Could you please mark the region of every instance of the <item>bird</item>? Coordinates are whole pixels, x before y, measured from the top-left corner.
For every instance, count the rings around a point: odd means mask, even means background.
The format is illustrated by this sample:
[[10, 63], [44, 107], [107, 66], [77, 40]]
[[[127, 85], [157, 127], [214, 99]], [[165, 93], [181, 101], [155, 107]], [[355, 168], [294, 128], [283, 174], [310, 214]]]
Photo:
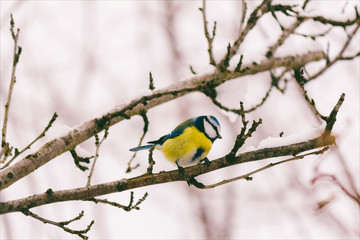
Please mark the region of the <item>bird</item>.
[[214, 141], [223, 137], [220, 134], [221, 130], [219, 122], [214, 116], [208, 115], [206, 116], [200, 116], [186, 120], [180, 124], [170, 133], [161, 137], [157, 140], [147, 142], [150, 144], [131, 148], [130, 151], [137, 151], [149, 149], [154, 146], [157, 149], [161, 151], [167, 160], [176, 164], [180, 171], [185, 167], [198, 164], [203, 159], [205, 163], [210, 164], [209, 160], [206, 158], [211, 148]]

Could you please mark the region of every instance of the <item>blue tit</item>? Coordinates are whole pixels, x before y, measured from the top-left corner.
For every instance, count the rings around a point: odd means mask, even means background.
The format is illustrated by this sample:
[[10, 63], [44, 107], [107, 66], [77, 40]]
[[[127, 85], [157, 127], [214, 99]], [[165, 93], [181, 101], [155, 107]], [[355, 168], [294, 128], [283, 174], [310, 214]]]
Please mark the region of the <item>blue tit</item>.
[[131, 148], [130, 151], [137, 151], [151, 148], [152, 146], [161, 151], [167, 160], [176, 164], [180, 169], [180, 166], [187, 166], [194, 165], [205, 159], [209, 152], [214, 141], [219, 138], [221, 139], [220, 130], [220, 125], [217, 119], [213, 116], [200, 116], [198, 117], [189, 119], [180, 124], [169, 134], [163, 136], [155, 141], [150, 141], [148, 145]]

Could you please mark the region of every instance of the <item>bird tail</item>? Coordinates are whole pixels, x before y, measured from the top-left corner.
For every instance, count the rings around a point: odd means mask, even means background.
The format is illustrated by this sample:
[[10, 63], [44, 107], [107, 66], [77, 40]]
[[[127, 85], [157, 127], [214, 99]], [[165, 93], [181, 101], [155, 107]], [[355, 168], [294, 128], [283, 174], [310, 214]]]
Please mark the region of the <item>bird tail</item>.
[[149, 149], [154, 145], [148, 144], [150, 145], [146, 145], [135, 147], [128, 150], [135, 152], [136, 151], [137, 151]]

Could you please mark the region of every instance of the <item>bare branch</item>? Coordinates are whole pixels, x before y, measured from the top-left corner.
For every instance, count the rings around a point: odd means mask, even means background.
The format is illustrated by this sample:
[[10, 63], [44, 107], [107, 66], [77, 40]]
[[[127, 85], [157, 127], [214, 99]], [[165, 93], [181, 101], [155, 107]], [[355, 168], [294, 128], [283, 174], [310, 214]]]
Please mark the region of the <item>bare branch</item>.
[[94, 223], [94, 220], [88, 225], [86, 229], [82, 230], [74, 230], [64, 226], [67, 225], [72, 222], [76, 221], [82, 218], [84, 214], [83, 210], [77, 217], [68, 221], [61, 222], [57, 222], [43, 218], [36, 214], [32, 212], [28, 209], [24, 209], [20, 211], [24, 214], [24, 215], [33, 217], [33, 218], [38, 220], [46, 224], [50, 224], [58, 227], [69, 233], [77, 235], [83, 239], [88, 239], [88, 238], [85, 234], [89, 231]]
[[214, 22], [213, 30], [212, 32], [212, 36], [210, 36], [207, 25], [208, 23], [206, 17], [206, 2], [207, 1], [203, 0], [202, 8], [199, 8], [200, 12], [201, 10], [203, 21], [204, 33], [207, 40], [208, 46], [208, 51], [210, 64], [215, 66], [216, 64], [213, 54], [213, 48], [212, 44], [215, 36], [216, 28], [216, 22]]
[[222, 59], [218, 65], [219, 66], [223, 66], [224, 61], [226, 61], [232, 58], [237, 52], [241, 44], [244, 40], [246, 36], [250, 31], [256, 24], [259, 18], [265, 14], [268, 10], [268, 6], [271, 2], [271, 0], [263, 0], [263, 2], [251, 13], [249, 18], [244, 28], [239, 34], [228, 54]]
[[229, 162], [225, 156], [216, 160], [212, 160], [209, 166], [204, 163], [182, 169], [185, 171], [181, 174], [179, 170], [167, 171], [163, 171], [159, 173], [147, 174], [128, 179], [123, 179], [111, 182], [94, 185], [87, 187], [65, 190], [51, 192], [51, 194], [42, 193], [16, 200], [0, 203], [0, 214], [2, 214], [19, 211], [23, 209], [35, 207], [51, 203], [76, 200], [88, 200], [94, 197], [107, 194], [124, 191], [141, 187], [177, 181], [187, 181], [189, 176], [197, 176], [223, 168], [238, 164], [283, 156], [295, 155], [310, 150], [332, 145], [335, 141], [335, 137], [322, 135], [319, 137], [302, 142], [279, 147], [267, 148], [239, 154], [235, 157], [233, 161]]
[[243, 28], [243, 27], [245, 20], [246, 15], [247, 7], [245, 0], [242, 0], [242, 15], [240, 23], [239, 31], [239, 35], [242, 32]]
[[275, 52], [284, 42], [290, 35], [291, 34], [300, 26], [303, 21], [303, 19], [299, 18], [297, 19], [296, 20], [294, 24], [293, 24], [288, 28], [283, 30], [283, 31], [281, 35], [278, 39], [276, 43], [269, 47], [269, 49], [266, 54], [267, 59], [268, 58], [273, 57], [273, 56]]
[[312, 184], [313, 184], [320, 179], [328, 178], [332, 180], [337, 186], [339, 186], [344, 193], [353, 200], [359, 205], [360, 205], [360, 196], [358, 192], [356, 192], [353, 194], [339, 181], [335, 175], [329, 174], [319, 174], [312, 179]]
[[155, 166], [155, 161], [153, 159], [153, 152], [155, 148], [154, 144], [153, 147], [152, 145], [149, 151], [149, 154], [148, 159], [149, 165], [148, 165], [146, 174], [152, 174], [153, 168], [154, 164]]
[[185, 81], [178, 82], [165, 89], [155, 91], [149, 95], [141, 97], [132, 101], [128, 104], [115, 109], [100, 117], [90, 120], [63, 136], [52, 140], [47, 143], [35, 153], [27, 156], [20, 161], [0, 172], [0, 190], [5, 188], [27, 175], [57, 156], [67, 151], [73, 150], [77, 145], [107, 128], [123, 120], [139, 114], [144, 111], [192, 92], [203, 92], [205, 87], [210, 83], [212, 88], [220, 85], [227, 81], [243, 76], [270, 70], [281, 67], [289, 68], [294, 68], [299, 66], [303, 66], [310, 62], [326, 58], [324, 52], [311, 52], [303, 55], [298, 55], [281, 58], [276, 58], [268, 59], [256, 65], [251, 64], [243, 66], [241, 72], [229, 71], [220, 74], [216, 70], [212, 73], [195, 76]]
[[131, 191], [130, 196], [130, 201], [128, 205], [126, 206], [115, 202], [109, 201], [106, 199], [100, 199], [92, 198], [88, 200], [91, 201], [92, 201], [96, 203], [96, 204], [99, 203], [107, 204], [115, 207], [120, 208], [126, 211], [130, 211], [134, 209], [136, 210], [140, 210], [140, 208], [138, 206], [147, 198], [148, 194], [147, 192], [144, 194], [142, 198], [140, 198], [133, 206], [134, 198], [134, 193], [135, 192]]
[[90, 164], [88, 163], [90, 163], [90, 159], [94, 157], [95, 156], [86, 157], [82, 157], [78, 156], [78, 155], [75, 150], [76, 149], [72, 149], [70, 150], [69, 150], [74, 160], [74, 162], [77, 168], [78, 168], [82, 171], [84, 171], [88, 170], [88, 167], [83, 165], [80, 164], [82, 163]]
[[305, 89], [304, 85], [306, 82], [306, 80], [303, 75], [304, 75], [304, 73], [303, 69], [294, 69], [294, 76], [301, 90], [305, 100], [309, 104], [316, 115], [320, 118], [326, 121], [327, 117], [322, 115], [316, 108], [314, 99], [310, 98], [308, 95], [306, 90]]
[[14, 42], [13, 59], [12, 71], [11, 76], [8, 93], [7, 101], [5, 105], [5, 108], [3, 124], [1, 142], [1, 144], [0, 159], [4, 154], [6, 158], [9, 154], [10, 156], [11, 150], [9, 145], [6, 141], [7, 126], [8, 122], [9, 112], [12, 95], [14, 87], [16, 81], [16, 77], [15, 75], [16, 69], [22, 50], [22, 48], [18, 46], [18, 42], [20, 29], [17, 29], [16, 33], [15, 34], [14, 27], [14, 20], [12, 15], [11, 13], [10, 28], [11, 34]]
[[105, 129], [103, 138], [102, 138], [100, 142], [98, 135], [96, 133], [95, 138], [96, 139], [95, 144], [96, 148], [95, 153], [93, 164], [90, 171], [88, 178], [88, 180], [86, 186], [90, 186], [91, 179], [93, 174], [95, 165], [99, 155], [99, 149], [104, 140], [106, 139], [109, 133], [108, 129], [109, 128]]
[[[140, 112], [140, 114], [142, 117], [144, 122], [143, 133], [138, 144], [139, 147], [141, 145], [146, 134], [148, 130], [149, 122], [148, 118], [147, 117], [145, 109], [144, 111]], [[136, 156], [137, 152], [134, 152], [133, 156], [131, 158], [128, 163], [128, 169], [127, 167], [126, 173], [128, 173], [137, 168], [141, 165], [137, 164], [133, 167], [131, 165], [132, 162]]]
[[311, 76], [306, 80], [309, 81], [310, 81], [317, 78], [333, 65], [333, 64], [339, 60], [342, 60], [343, 56], [344, 53], [353, 37], [356, 33], [359, 28], [360, 24], [360, 18], [357, 22], [357, 26], [355, 28], [348, 36], [347, 40], [337, 55], [332, 61], [328, 61], [325, 66], [316, 73]]
[[257, 173], [280, 164], [296, 160], [300, 160], [309, 155], [317, 155], [322, 154], [330, 148], [326, 147], [318, 151], [315, 151], [308, 153], [296, 156], [288, 159], [273, 163], [271, 163], [265, 166], [250, 172], [246, 174], [240, 175], [240, 176], [221, 181], [217, 183], [209, 185], [203, 185], [205, 184], [198, 182], [194, 177], [191, 181], [191, 183], [196, 187], [202, 189], [209, 189], [233, 182], [243, 179], [249, 181], [253, 180], [252, 175], [253, 175]]
[[201, 163], [197, 165], [184, 168], [182, 172], [178, 170], [150, 174], [146, 174], [136, 177], [128, 179], [122, 179], [117, 181], [95, 185], [87, 187], [58, 191], [48, 190], [46, 193], [33, 195], [26, 198], [0, 203], [0, 215], [11, 212], [20, 211], [42, 205], [57, 202], [76, 200], [88, 200], [96, 196], [133, 189], [145, 186], [177, 181], [189, 181], [188, 176], [195, 177], [213, 171], [226, 167], [247, 162], [283, 156], [295, 156], [303, 152], [331, 145], [335, 143], [335, 137], [331, 135], [331, 131], [336, 119], [337, 114], [344, 100], [344, 94], [342, 94], [326, 121], [326, 127], [324, 133], [319, 137], [306, 141], [279, 147], [267, 148], [257, 150], [249, 152], [242, 153], [233, 158], [229, 161], [227, 156], [211, 161], [211, 164]]
[[233, 161], [238, 150], [242, 147], [245, 142], [247, 138], [251, 137], [252, 133], [256, 131], [256, 129], [262, 122], [261, 118], [257, 121], [253, 121], [251, 128], [245, 133], [247, 129], [247, 124], [249, 123], [246, 119], [244, 111], [243, 103], [241, 101], [240, 103], [240, 112], [239, 114], [241, 115], [243, 126], [239, 134], [237, 135], [234, 146], [233, 147], [229, 154], [226, 155], [226, 157], [229, 162]]
[[155, 91], [154, 81], [152, 75], [151, 71], [150, 73], [149, 71], [149, 89], [153, 91], [154, 89]]
[[23, 149], [20, 151], [19, 152], [16, 148], [15, 151], [15, 153], [13, 157], [3, 166], [0, 169], [1, 170], [9, 166], [14, 159], [18, 156], [22, 154], [23, 152], [27, 150], [37, 141], [41, 138], [45, 136], [45, 134], [51, 127], [54, 122], [58, 116], [59, 115], [55, 112], [52, 117], [48, 124], [45, 128], [40, 134], [39, 136], [38, 136], [30, 143]]

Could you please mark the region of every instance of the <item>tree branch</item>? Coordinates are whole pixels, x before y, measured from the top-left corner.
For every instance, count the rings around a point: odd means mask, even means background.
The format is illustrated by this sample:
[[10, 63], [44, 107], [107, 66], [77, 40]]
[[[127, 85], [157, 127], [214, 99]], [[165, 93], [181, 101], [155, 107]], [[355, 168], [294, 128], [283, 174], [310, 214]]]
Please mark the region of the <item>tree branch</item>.
[[203, 21], [204, 33], [208, 43], [208, 51], [210, 64], [215, 66], [216, 64], [213, 54], [213, 49], [212, 44], [215, 36], [216, 28], [216, 22], [214, 22], [214, 25], [211, 38], [207, 27], [206, 11], [206, 2], [207, 1], [203, 0], [202, 8], [199, 8], [200, 12], [201, 10]]
[[89, 231], [94, 223], [94, 221], [93, 219], [89, 225], [88, 225], [86, 229], [82, 230], [74, 230], [67, 227], [64, 225], [67, 225], [82, 218], [84, 214], [83, 210], [77, 217], [76, 217], [68, 221], [61, 222], [57, 222], [43, 218], [36, 214], [32, 212], [28, 209], [24, 209], [21, 211], [24, 215], [33, 217], [33, 218], [38, 220], [44, 223], [45, 224], [50, 224], [58, 227], [69, 233], [77, 235], [83, 239], [88, 239], [88, 238], [85, 234]]
[[107, 194], [124, 191], [141, 187], [177, 181], [187, 181], [186, 176], [197, 176], [223, 168], [242, 163], [284, 156], [296, 155], [303, 152], [331, 145], [335, 143], [335, 137], [328, 135], [321, 135], [319, 137], [306, 141], [279, 147], [267, 148], [239, 154], [230, 163], [225, 156], [210, 162], [212, 163], [208, 167], [205, 163], [185, 168], [184, 169], [184, 173], [180, 173], [179, 170], [167, 171], [163, 171], [159, 173], [147, 174], [141, 176], [128, 179], [123, 179], [116, 181], [79, 188], [58, 191], [54, 191], [49, 194], [43, 193], [16, 200], [0, 203], [0, 214], [14, 212], [47, 204], [58, 202], [77, 200], [88, 200], [94, 197]]
[[8, 142], [6, 142], [6, 138], [7, 126], [9, 114], [10, 105], [13, 91], [16, 80], [16, 78], [15, 74], [17, 65], [19, 61], [20, 55], [22, 51], [22, 49], [18, 44], [19, 35], [20, 29], [18, 28], [16, 32], [16, 34], [14, 30], [14, 20], [12, 15], [11, 13], [10, 28], [11, 33], [14, 43], [13, 58], [13, 62], [11, 76], [8, 93], [7, 101], [5, 105], [5, 108], [3, 124], [1, 141], [1, 145], [0, 158], [4, 155], [5, 159], [1, 161], [4, 162], [4, 161], [9, 154], [10, 156], [11, 149]]
[[125, 119], [128, 119], [163, 103], [168, 102], [192, 92], [203, 92], [206, 84], [211, 83], [213, 88], [228, 81], [242, 76], [249, 75], [281, 67], [294, 68], [305, 65], [310, 62], [317, 61], [325, 58], [325, 53], [321, 52], [311, 52], [301, 55], [297, 55], [280, 58], [267, 59], [260, 63], [255, 65], [251, 64], [247, 65], [239, 72], [231, 71], [220, 73], [216, 70], [212, 73], [195, 76], [185, 81], [178, 82], [165, 89], [155, 91], [151, 94], [134, 100], [122, 107], [117, 108], [102, 116], [88, 121], [61, 137], [52, 140], [48, 142], [35, 153], [27, 156], [20, 161], [0, 172], [0, 190], [6, 188], [43, 165], [60, 154], [73, 149], [79, 144], [107, 128]]
[[[334, 107], [326, 121], [326, 127], [322, 135], [316, 138], [306, 141], [279, 147], [266, 148], [239, 154], [235, 157], [230, 159], [227, 156], [211, 161], [211, 164], [202, 163], [197, 165], [184, 168], [182, 173], [178, 170], [169, 171], [152, 174], [146, 174], [136, 177], [128, 179], [123, 179], [116, 181], [68, 190], [54, 191], [50, 189], [45, 193], [39, 194], [16, 200], [0, 203], [0, 214], [3, 214], [27, 209], [51, 203], [75, 200], [88, 200], [97, 196], [118, 192], [122, 192], [128, 190], [146, 186], [170, 182], [181, 181], [188, 181], [188, 176], [194, 177], [223, 168], [242, 163], [283, 156], [295, 156], [303, 152], [331, 145], [335, 143], [335, 137], [331, 135], [331, 131], [336, 119], [337, 114], [344, 100], [345, 95], [343, 93]], [[249, 130], [250, 135], [251, 130]]]
[[237, 181], [243, 179], [249, 181], [253, 179], [251, 176], [257, 173], [277, 165], [291, 161], [302, 159], [306, 156], [310, 155], [314, 155], [323, 154], [327, 149], [328, 151], [328, 147], [323, 148], [323, 149], [300, 155], [298, 155], [294, 157], [280, 161], [279, 162], [271, 163], [265, 166], [250, 172], [236, 177], [220, 181], [220, 182], [214, 184], [208, 185], [203, 185], [205, 184], [198, 182], [194, 177], [191, 181], [192, 184], [196, 187], [202, 189], [209, 189], [213, 188], [229, 183]]

